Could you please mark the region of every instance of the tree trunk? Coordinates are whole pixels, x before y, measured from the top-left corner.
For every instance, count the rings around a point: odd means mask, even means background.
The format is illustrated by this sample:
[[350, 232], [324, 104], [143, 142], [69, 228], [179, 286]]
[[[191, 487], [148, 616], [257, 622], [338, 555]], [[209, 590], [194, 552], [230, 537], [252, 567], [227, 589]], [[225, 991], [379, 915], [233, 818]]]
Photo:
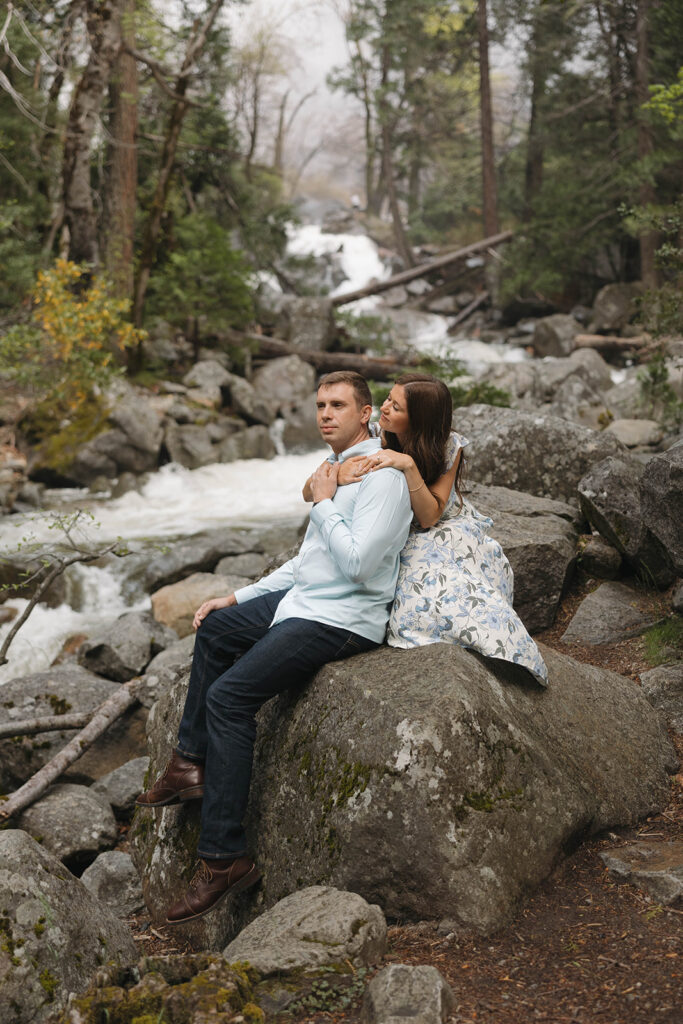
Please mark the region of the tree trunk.
[[[405, 267], [411, 269], [414, 265], [414, 258], [405, 231], [400, 211], [394, 171], [392, 137], [392, 131], [390, 125], [390, 112], [386, 100], [382, 98], [381, 103], [382, 174], [384, 187], [388, 198], [392, 220], [396, 247]], [[387, 85], [389, 62], [389, 51], [385, 46], [382, 58], [382, 96]]]
[[496, 234], [499, 229], [493, 138], [493, 124], [489, 67], [489, 44], [486, 0], [478, 0], [478, 32], [480, 91], [480, 109], [484, 232], [487, 236]]
[[136, 62], [125, 47], [135, 48], [135, 0], [124, 0], [121, 15], [121, 35], [125, 46], [120, 49], [110, 89], [113, 104], [111, 156], [106, 188], [103, 238], [104, 262], [117, 297], [133, 299], [133, 263], [137, 178], [137, 150], [136, 139], [138, 115], [138, 82]]
[[525, 170], [524, 211], [524, 220], [528, 222], [533, 214], [534, 200], [542, 188], [544, 156], [543, 133], [541, 122], [540, 105], [545, 89], [546, 74], [543, 57], [540, 49], [542, 42], [539, 22], [540, 14], [536, 12], [534, 18], [534, 26], [531, 43], [532, 50], [531, 61], [532, 87]]
[[135, 282], [133, 308], [133, 322], [137, 328], [142, 325], [145, 296], [152, 268], [155, 262], [163, 214], [167, 200], [182, 122], [189, 107], [189, 102], [184, 98], [192, 75], [194, 62], [206, 43], [207, 37], [223, 5], [224, 0], [214, 0], [205, 20], [190, 37], [184, 61], [175, 84], [174, 92], [178, 98], [174, 101], [169, 118], [162, 155], [160, 172], [144, 232], [138, 275]]
[[[651, 129], [647, 115], [641, 106], [649, 100], [649, 57], [648, 30], [649, 0], [639, 0], [637, 7], [636, 26], [636, 100], [638, 104], [637, 118], [638, 134], [637, 138], [638, 158], [640, 165], [641, 182], [639, 186], [639, 203], [645, 207], [655, 204], [656, 199], [655, 189], [651, 179], [652, 169], [649, 165], [654, 147]], [[644, 229], [639, 237], [641, 277], [646, 287], [653, 288], [658, 285], [658, 278], [655, 254], [658, 246], [657, 233], [651, 229]]]
[[69, 230], [69, 259], [96, 267], [99, 259], [96, 223], [90, 181], [91, 146], [103, 97], [120, 44], [120, 11], [123, 0], [87, 0], [86, 8], [87, 16], [86, 22], [90, 48], [88, 63], [75, 90], [69, 114], [64, 148], [63, 171], [64, 218]]

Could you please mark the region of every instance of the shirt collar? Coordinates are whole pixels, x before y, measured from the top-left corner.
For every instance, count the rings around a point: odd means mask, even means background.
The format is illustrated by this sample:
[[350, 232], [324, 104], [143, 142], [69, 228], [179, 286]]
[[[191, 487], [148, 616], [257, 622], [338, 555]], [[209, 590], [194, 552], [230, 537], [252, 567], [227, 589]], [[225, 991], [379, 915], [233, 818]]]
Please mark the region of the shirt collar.
[[341, 465], [346, 459], [359, 455], [366, 455], [378, 450], [380, 446], [379, 438], [369, 437], [369, 438], [352, 446], [341, 453], [337, 456], [332, 452], [328, 457], [328, 461], [333, 463], [338, 461]]

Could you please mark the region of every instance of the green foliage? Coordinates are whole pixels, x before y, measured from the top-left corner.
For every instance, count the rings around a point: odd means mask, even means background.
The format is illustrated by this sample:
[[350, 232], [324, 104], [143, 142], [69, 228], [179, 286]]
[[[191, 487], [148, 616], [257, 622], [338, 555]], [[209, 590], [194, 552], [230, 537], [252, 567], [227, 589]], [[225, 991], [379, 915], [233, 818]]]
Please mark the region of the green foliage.
[[204, 331], [222, 327], [244, 327], [254, 315], [249, 281], [251, 269], [242, 252], [233, 248], [229, 233], [206, 213], [187, 214], [174, 225], [173, 238], [168, 240], [164, 260], [157, 267], [151, 279], [148, 296], [148, 314], [162, 316], [175, 325], [185, 328], [189, 320], [202, 321]]
[[454, 408], [476, 404], [483, 404], [504, 407], [510, 407], [510, 396], [507, 392], [484, 381], [476, 381], [463, 385], [457, 384], [457, 378], [464, 375], [465, 371], [458, 361], [450, 357], [443, 357], [438, 359], [433, 357], [426, 357], [421, 362], [419, 368], [420, 372], [430, 373], [447, 384], [453, 401]]
[[370, 351], [378, 355], [384, 354], [392, 347], [393, 341], [392, 325], [390, 320], [376, 315], [357, 313], [335, 309], [335, 321], [338, 329], [337, 340], [338, 345], [344, 349], [362, 353]]
[[334, 967], [320, 969], [320, 976], [311, 981], [309, 991], [287, 1007], [286, 1016], [304, 1013], [322, 1013], [329, 1014], [342, 1012], [350, 1008], [362, 995], [365, 987], [367, 972], [366, 968], [358, 968], [353, 975], [339, 974]]
[[666, 347], [661, 345], [649, 362], [638, 374], [641, 396], [641, 402], [650, 417], [668, 425], [677, 426], [683, 421], [683, 402], [678, 397], [669, 381], [669, 373], [666, 361]]
[[102, 278], [90, 278], [86, 269], [59, 258], [50, 270], [39, 272], [33, 295], [33, 306], [30, 321], [11, 328], [0, 340], [0, 373], [21, 385], [30, 387], [65, 411], [77, 410], [121, 372], [121, 357], [125, 348], [138, 342], [140, 334], [124, 319], [130, 304], [113, 296], [108, 281]]
[[651, 665], [655, 666], [679, 659], [683, 656], [683, 618], [678, 615], [674, 615], [662, 623], [654, 626], [644, 634], [645, 650], [645, 657]]

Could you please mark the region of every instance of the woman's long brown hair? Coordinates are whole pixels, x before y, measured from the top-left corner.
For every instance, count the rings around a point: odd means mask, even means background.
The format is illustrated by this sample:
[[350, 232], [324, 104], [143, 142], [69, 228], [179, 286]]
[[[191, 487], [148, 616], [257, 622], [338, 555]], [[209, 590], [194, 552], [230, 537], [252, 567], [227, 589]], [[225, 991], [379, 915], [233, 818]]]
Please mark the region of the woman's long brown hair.
[[[383, 431], [384, 447], [410, 455], [427, 485], [434, 483], [446, 470], [446, 448], [452, 425], [452, 400], [449, 389], [443, 382], [428, 374], [411, 373], [398, 377], [394, 383], [404, 388], [408, 418], [410, 424], [409, 435], [405, 446], [401, 445], [396, 435], [387, 431]], [[461, 456], [455, 478], [455, 489], [462, 503], [459, 487], [464, 461]]]

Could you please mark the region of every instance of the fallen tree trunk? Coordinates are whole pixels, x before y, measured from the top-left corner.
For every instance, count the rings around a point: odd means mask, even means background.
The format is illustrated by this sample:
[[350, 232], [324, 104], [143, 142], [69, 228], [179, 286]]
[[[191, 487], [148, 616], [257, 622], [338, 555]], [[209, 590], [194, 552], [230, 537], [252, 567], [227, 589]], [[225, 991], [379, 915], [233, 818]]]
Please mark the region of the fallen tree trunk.
[[28, 720], [22, 720], [0, 724], [0, 739], [11, 737], [34, 735], [45, 732], [85, 727], [90, 719], [92, 713], [76, 713], [50, 716]]
[[605, 351], [617, 351], [644, 348], [652, 341], [650, 334], [645, 333], [632, 338], [625, 338], [614, 336], [591, 334], [577, 334], [574, 340], [576, 348], [592, 348]]
[[455, 316], [448, 329], [448, 333], [452, 333], [454, 328], [464, 321], [473, 312], [489, 298], [489, 292], [485, 290], [480, 293], [466, 306]]
[[89, 722], [76, 736], [22, 786], [8, 797], [0, 806], [0, 822], [5, 821], [34, 802], [49, 786], [56, 779], [90, 747], [95, 740], [129, 707], [136, 702], [139, 680], [135, 679], [124, 684], [109, 698], [95, 709]]
[[496, 246], [512, 238], [512, 231], [505, 231], [476, 242], [424, 264], [408, 269], [382, 281], [378, 281], [354, 291], [340, 294], [331, 298], [333, 306], [343, 305], [365, 297], [380, 293], [398, 285], [406, 283], [472, 255]]
[[218, 339], [222, 344], [230, 346], [246, 346], [250, 349], [252, 358], [263, 358], [268, 359], [290, 355], [295, 355], [312, 366], [321, 373], [333, 372], [337, 370], [354, 370], [370, 378], [385, 380], [392, 376], [396, 376], [418, 365], [419, 360], [413, 357], [400, 363], [392, 359], [368, 356], [347, 352], [329, 352], [299, 348], [276, 338], [230, 330], [226, 330], [217, 335]]

